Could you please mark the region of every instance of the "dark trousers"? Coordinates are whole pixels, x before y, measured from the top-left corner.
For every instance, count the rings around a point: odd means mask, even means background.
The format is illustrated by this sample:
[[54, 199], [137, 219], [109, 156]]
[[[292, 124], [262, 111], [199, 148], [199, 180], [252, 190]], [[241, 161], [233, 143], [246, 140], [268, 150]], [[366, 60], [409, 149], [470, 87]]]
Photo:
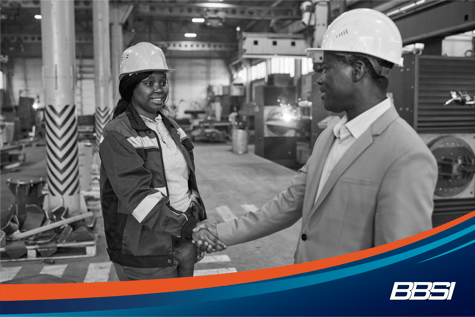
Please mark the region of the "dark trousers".
[[173, 266], [168, 267], [146, 268], [140, 268], [124, 266], [116, 263], [114, 265], [119, 281], [147, 280], [152, 279], [161, 279], [183, 277], [189, 277], [193, 276], [194, 270], [196, 251], [196, 246], [188, 240], [181, 239], [177, 240], [174, 250], [174, 261]]

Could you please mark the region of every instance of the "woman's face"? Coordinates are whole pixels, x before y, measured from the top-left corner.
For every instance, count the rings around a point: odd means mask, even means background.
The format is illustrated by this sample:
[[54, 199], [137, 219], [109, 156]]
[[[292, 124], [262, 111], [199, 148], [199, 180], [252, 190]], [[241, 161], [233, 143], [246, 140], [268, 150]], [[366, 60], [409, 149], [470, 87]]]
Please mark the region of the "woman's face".
[[157, 115], [163, 108], [169, 92], [166, 74], [162, 72], [153, 72], [151, 76], [141, 81], [134, 90], [132, 98], [132, 104], [136, 111], [141, 115], [151, 119], [155, 119]]

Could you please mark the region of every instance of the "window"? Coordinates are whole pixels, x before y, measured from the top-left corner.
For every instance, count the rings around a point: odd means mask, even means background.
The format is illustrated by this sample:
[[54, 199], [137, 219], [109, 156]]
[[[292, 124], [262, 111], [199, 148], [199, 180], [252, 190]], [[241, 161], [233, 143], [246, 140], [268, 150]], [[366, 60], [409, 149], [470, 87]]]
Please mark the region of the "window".
[[312, 58], [303, 58], [302, 61], [302, 75], [308, 74], [309, 73], [313, 71], [313, 67]]
[[251, 81], [267, 77], [266, 76], [266, 64], [265, 62], [261, 62], [261, 63], [254, 65], [251, 68]]
[[290, 74], [291, 77], [294, 77], [295, 73], [295, 65], [294, 58], [284, 57], [276, 57], [271, 59], [271, 74]]

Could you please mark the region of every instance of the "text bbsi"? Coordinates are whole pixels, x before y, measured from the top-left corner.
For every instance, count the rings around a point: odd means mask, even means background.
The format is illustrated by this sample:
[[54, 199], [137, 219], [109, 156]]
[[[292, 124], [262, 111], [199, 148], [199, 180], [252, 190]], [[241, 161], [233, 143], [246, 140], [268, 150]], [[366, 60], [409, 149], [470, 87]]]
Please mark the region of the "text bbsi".
[[395, 282], [393, 288], [391, 295], [390, 300], [451, 300], [454, 290], [456, 282]]

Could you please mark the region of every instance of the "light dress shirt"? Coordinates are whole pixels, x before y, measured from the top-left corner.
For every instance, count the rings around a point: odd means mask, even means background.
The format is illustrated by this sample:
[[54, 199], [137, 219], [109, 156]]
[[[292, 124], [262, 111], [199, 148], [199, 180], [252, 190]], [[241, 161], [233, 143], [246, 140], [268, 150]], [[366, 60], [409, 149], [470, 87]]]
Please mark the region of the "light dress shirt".
[[188, 186], [189, 170], [187, 163], [182, 152], [177, 146], [163, 123], [161, 115], [159, 115], [153, 120], [150, 119], [141, 115], [141, 117], [147, 127], [151, 129], [157, 133], [161, 147], [166, 179], [168, 188], [168, 194], [170, 201], [170, 205], [176, 210], [184, 212], [189, 208], [192, 200], [192, 196]]
[[334, 126], [333, 131], [335, 138], [324, 165], [317, 192], [315, 203], [317, 202], [319, 196], [331, 173], [338, 162], [342, 158], [344, 154], [367, 129], [384, 113], [392, 106], [391, 100], [387, 98], [380, 103], [364, 112], [349, 122], [346, 114], [342, 117], [338, 123]]

